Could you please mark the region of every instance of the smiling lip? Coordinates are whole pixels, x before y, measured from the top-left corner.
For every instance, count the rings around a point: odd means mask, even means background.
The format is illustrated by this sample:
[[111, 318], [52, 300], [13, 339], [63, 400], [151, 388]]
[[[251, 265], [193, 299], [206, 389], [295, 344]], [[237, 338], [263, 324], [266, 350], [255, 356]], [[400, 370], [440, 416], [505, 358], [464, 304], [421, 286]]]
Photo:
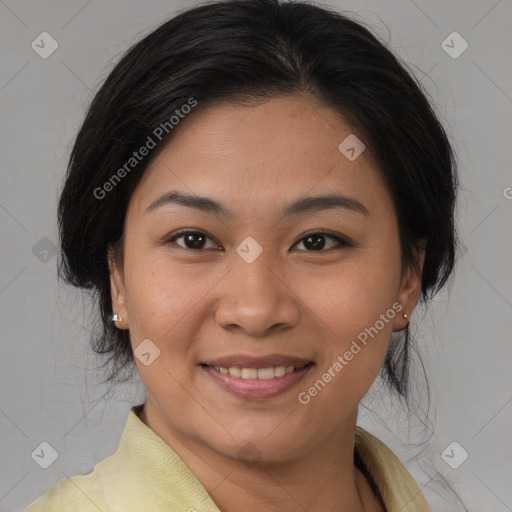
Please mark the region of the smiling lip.
[[301, 368], [311, 361], [293, 356], [278, 354], [272, 354], [265, 356], [248, 356], [241, 354], [237, 354], [235, 355], [227, 356], [209, 360], [202, 361], [202, 364], [210, 366], [215, 366], [227, 368], [231, 367], [248, 368], [257, 368], [255, 369], [279, 366], [294, 366], [297, 368]]
[[[223, 389], [240, 398], [256, 400], [262, 400], [274, 397], [284, 393], [297, 384], [313, 367], [314, 363], [305, 359], [279, 354], [273, 354], [266, 356], [257, 357], [241, 355], [233, 355], [206, 361], [200, 364], [204, 371]], [[255, 369], [270, 368], [280, 366], [290, 367], [295, 365], [295, 370], [281, 376], [265, 379], [256, 378], [248, 379], [218, 372], [218, 368], [248, 368]]]

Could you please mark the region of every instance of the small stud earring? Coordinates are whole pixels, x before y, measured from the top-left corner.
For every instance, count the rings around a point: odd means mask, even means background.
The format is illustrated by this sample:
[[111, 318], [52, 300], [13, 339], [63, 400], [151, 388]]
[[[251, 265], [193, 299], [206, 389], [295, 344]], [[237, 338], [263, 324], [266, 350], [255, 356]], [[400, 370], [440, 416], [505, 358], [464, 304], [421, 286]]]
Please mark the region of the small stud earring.
[[114, 314], [112, 318], [112, 319], [114, 322], [118, 322], [122, 320], [123, 319], [117, 316], [119, 315], [115, 314]]
[[406, 320], [408, 317], [408, 315], [404, 313], [403, 316]]

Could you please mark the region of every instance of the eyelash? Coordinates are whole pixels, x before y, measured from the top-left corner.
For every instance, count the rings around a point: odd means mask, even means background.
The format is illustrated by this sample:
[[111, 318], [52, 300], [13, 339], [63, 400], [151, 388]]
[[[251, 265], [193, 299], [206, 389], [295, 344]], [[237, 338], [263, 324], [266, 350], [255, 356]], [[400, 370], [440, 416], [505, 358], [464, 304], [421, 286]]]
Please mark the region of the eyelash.
[[[335, 240], [338, 244], [338, 246], [327, 249], [322, 249], [317, 251], [313, 250], [303, 250], [303, 252], [308, 252], [312, 253], [319, 252], [324, 252], [345, 247], [350, 247], [351, 245], [348, 241], [341, 236], [322, 231], [313, 231], [304, 235], [293, 247], [294, 247], [309, 237], [314, 235], [318, 235]], [[202, 235], [213, 241], [212, 238], [202, 231], [198, 230], [185, 229], [178, 232], [168, 239], [163, 242], [166, 244], [170, 244], [188, 234], [197, 234]], [[212, 249], [195, 249], [179, 246], [182, 250], [183, 249], [195, 252], [200, 252]]]

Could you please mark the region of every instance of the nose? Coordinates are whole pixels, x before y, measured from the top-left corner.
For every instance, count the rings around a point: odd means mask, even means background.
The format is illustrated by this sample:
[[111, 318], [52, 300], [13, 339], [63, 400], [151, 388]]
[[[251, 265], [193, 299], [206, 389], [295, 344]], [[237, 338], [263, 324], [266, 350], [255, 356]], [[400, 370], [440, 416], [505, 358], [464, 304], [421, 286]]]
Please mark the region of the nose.
[[290, 282], [286, 282], [286, 277], [281, 266], [271, 261], [272, 258], [264, 252], [252, 263], [248, 263], [236, 254], [232, 269], [221, 282], [219, 292], [220, 296], [215, 314], [217, 323], [223, 328], [235, 332], [244, 333], [253, 337], [263, 337], [273, 333], [282, 331], [296, 326], [300, 318], [300, 300], [294, 292]]

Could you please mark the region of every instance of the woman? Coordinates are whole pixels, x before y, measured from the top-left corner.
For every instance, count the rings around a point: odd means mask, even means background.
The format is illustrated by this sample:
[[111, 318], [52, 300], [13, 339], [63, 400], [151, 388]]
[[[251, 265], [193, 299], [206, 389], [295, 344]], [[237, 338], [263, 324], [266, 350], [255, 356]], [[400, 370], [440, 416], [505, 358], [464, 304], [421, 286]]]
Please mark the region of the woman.
[[360, 24], [338, 13], [306, 3], [271, 0], [228, 0], [190, 8], [153, 31], [124, 55], [95, 97], [74, 146], [58, 210], [62, 252], [61, 273], [68, 283], [96, 292], [105, 329], [95, 351], [112, 355], [112, 380], [124, 366], [135, 364], [147, 390], [147, 401], [131, 410], [117, 452], [96, 465], [92, 473], [61, 481], [25, 511], [202, 511], [266, 510], [419, 512], [431, 510], [417, 485], [395, 455], [377, 438], [356, 425], [358, 405], [380, 372], [400, 397], [408, 398], [409, 319], [418, 300], [426, 302], [445, 284], [453, 271], [456, 234], [453, 216], [457, 186], [455, 159], [445, 133], [418, 84], [384, 45]]

